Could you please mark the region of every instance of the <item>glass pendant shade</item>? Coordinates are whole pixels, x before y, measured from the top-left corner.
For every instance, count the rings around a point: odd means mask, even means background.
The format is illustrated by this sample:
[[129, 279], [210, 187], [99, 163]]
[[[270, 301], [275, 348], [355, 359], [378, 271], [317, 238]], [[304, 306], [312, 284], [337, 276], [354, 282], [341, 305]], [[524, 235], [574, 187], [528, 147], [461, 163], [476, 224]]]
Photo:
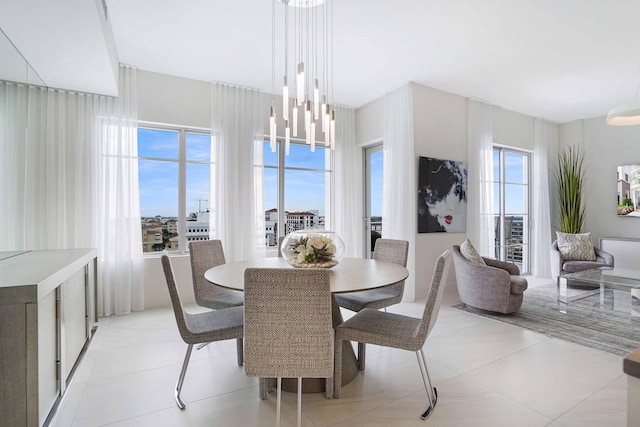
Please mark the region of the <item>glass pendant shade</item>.
[[283, 91], [282, 95], [283, 101], [283, 108], [282, 115], [283, 113], [283, 118], [285, 121], [289, 119], [289, 93], [288, 86], [287, 77], [285, 74], [284, 78]]
[[326, 115], [325, 111], [327, 106], [325, 97], [323, 94], [323, 98], [320, 111], [321, 126], [322, 132], [326, 132]]
[[285, 155], [289, 155], [290, 151], [290, 133], [289, 120], [285, 120]]
[[294, 105], [292, 111], [292, 128], [293, 136], [296, 137], [298, 136], [298, 108], [297, 99], [294, 99]]
[[[311, 118], [311, 105], [309, 100], [305, 104], [305, 132], [308, 134], [310, 130]], [[307, 139], [308, 143], [310, 143], [308, 137]]]
[[305, 96], [304, 89], [305, 76], [304, 73], [304, 63], [298, 63], [297, 78], [296, 84], [297, 94], [297, 99], [299, 104], [303, 104]]
[[[330, 104], [333, 100], [333, 52], [333, 11], [332, 0], [272, 0], [272, 94], [275, 92], [276, 60], [276, 46], [284, 46], [284, 65], [282, 95], [282, 119], [276, 118], [272, 96], [270, 122], [270, 135], [273, 150], [275, 150], [277, 131], [276, 126], [277, 120], [282, 120], [284, 126], [285, 142], [288, 146], [291, 137], [302, 139], [315, 150], [317, 132], [324, 138], [324, 147], [335, 147], [331, 140], [331, 126], [332, 120]], [[284, 28], [277, 21], [276, 5], [278, 1], [284, 6]], [[284, 44], [276, 43], [276, 28], [280, 30], [284, 29]], [[304, 131], [297, 132], [299, 123], [303, 125]], [[332, 125], [335, 133], [335, 117]], [[288, 75], [293, 78], [288, 82]], [[286, 153], [290, 153], [287, 146]]]
[[276, 120], [275, 109], [272, 105], [271, 109], [270, 122], [270, 147], [272, 152], [275, 152], [276, 148], [276, 133], [277, 135], [276, 128]]
[[315, 79], [314, 84], [314, 111], [313, 109], [314, 115], [314, 120], [318, 120], [319, 116], [319, 96], [318, 81], [319, 80]]
[[331, 112], [330, 133], [330, 146], [332, 150], [335, 149], [335, 112], [333, 109]]

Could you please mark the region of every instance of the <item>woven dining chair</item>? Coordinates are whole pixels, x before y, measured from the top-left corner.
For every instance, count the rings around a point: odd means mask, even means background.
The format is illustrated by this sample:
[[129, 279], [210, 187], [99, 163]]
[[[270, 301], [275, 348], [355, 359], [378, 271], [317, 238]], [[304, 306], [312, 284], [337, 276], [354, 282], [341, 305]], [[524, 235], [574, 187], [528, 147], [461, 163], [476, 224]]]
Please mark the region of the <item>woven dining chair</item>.
[[[382, 288], [370, 290], [336, 294], [335, 297], [339, 306], [352, 311], [358, 312], [365, 308], [378, 309], [382, 309], [401, 302], [403, 295], [405, 280]], [[372, 259], [382, 261], [398, 264], [406, 267], [408, 255], [409, 242], [404, 240], [387, 239], [379, 238], [376, 241], [373, 254]], [[366, 347], [364, 343], [358, 343], [358, 355], [359, 353], [358, 365], [360, 370], [364, 370], [365, 364]]]
[[427, 409], [422, 413], [421, 418], [426, 419], [432, 412], [437, 402], [437, 390], [431, 383], [422, 347], [425, 343], [436, 322], [441, 302], [451, 261], [451, 252], [446, 250], [437, 260], [422, 317], [421, 319], [367, 308], [362, 310], [336, 328], [334, 345], [335, 351], [334, 397], [340, 397], [341, 391], [341, 364], [337, 363], [342, 357], [342, 341], [349, 340], [402, 349], [416, 352], [418, 362], [429, 401]]
[[[190, 242], [189, 247], [192, 276], [193, 286], [196, 303], [201, 306], [216, 310], [217, 309], [239, 306], [243, 305], [243, 295], [241, 291], [232, 290], [213, 284], [205, 279], [204, 274], [209, 268], [224, 264], [226, 262], [222, 244], [220, 240], [206, 240], [204, 241], [196, 241]], [[237, 339], [237, 351], [239, 359], [239, 365], [242, 365], [242, 361], [243, 347], [242, 338]], [[198, 351], [209, 343], [203, 343], [197, 347]]]
[[330, 271], [325, 269], [284, 269], [246, 268], [244, 290], [245, 296], [244, 312], [245, 374], [250, 377], [258, 377], [262, 380], [269, 378], [277, 378], [277, 420], [276, 425], [280, 426], [281, 378], [298, 378], [297, 389], [297, 425], [301, 426], [301, 402], [302, 378], [326, 378], [326, 396], [330, 399], [333, 395], [333, 335], [330, 284]]
[[[162, 255], [161, 260], [179, 332], [184, 342], [188, 345], [178, 381], [175, 390], [175, 401], [180, 409], [184, 409], [186, 406], [180, 395], [192, 350], [195, 344], [205, 343], [230, 339], [242, 339], [243, 333], [243, 307], [231, 307], [223, 309], [198, 313], [190, 313], [185, 311], [181, 302], [170, 260], [167, 255]], [[242, 365], [242, 353], [238, 353], [238, 365]]]
[[[337, 294], [335, 295], [339, 305], [344, 308], [357, 312], [365, 308], [382, 309], [401, 302], [404, 289], [404, 279], [403, 281], [378, 289]], [[409, 241], [378, 238], [376, 242], [372, 259], [382, 261], [398, 264], [406, 267], [408, 255]]]
[[213, 309], [218, 309], [237, 306], [243, 305], [243, 295], [241, 291], [231, 290], [211, 283], [205, 279], [204, 274], [206, 270], [226, 263], [221, 240], [206, 240], [204, 241], [196, 241], [190, 242], [189, 247], [194, 293], [197, 305]]

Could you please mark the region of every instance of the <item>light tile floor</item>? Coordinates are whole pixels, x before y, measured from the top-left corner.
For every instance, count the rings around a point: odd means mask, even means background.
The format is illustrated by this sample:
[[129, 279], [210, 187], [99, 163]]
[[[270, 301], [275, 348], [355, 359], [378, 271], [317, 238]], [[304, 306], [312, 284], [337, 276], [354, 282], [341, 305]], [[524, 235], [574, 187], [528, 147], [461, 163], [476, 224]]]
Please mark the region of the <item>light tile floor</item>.
[[[367, 350], [367, 369], [344, 387], [340, 399], [327, 400], [320, 394], [303, 394], [303, 426], [491, 426], [613, 427], [626, 425], [626, 382], [621, 357], [556, 339], [443, 305], [436, 327], [424, 347], [432, 379], [438, 389], [439, 401], [434, 413], [426, 422], [418, 419], [426, 404], [426, 396], [415, 355], [407, 352], [368, 345]], [[99, 327], [52, 423], [55, 427], [128, 426], [275, 426], [275, 392], [265, 402], [258, 399], [257, 379], [244, 377], [242, 368], [236, 365], [234, 340], [215, 343], [193, 353], [182, 394], [188, 408], [179, 411], [173, 399], [173, 391], [187, 346], [180, 340], [171, 309], [155, 309], [129, 315], [99, 319]], [[295, 394], [283, 393], [283, 426], [295, 425]], [[420, 302], [399, 304], [390, 310], [418, 317], [423, 310]]]

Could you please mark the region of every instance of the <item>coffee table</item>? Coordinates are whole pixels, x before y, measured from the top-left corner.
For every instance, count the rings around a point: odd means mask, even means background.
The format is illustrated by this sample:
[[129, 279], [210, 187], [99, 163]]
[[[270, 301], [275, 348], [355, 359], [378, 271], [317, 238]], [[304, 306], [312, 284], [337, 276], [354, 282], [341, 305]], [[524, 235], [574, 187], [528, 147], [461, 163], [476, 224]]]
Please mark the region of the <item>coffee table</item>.
[[[598, 268], [562, 275], [558, 279], [558, 303], [567, 304], [591, 296], [599, 294], [601, 308], [609, 308], [613, 310], [629, 312], [631, 317], [640, 319], [640, 270], [635, 270], [619, 268]], [[568, 280], [596, 285], [598, 286], [593, 290], [588, 290], [577, 294], [571, 295], [567, 286]], [[612, 298], [606, 298], [609, 294]], [[609, 300], [611, 305], [607, 307]]]

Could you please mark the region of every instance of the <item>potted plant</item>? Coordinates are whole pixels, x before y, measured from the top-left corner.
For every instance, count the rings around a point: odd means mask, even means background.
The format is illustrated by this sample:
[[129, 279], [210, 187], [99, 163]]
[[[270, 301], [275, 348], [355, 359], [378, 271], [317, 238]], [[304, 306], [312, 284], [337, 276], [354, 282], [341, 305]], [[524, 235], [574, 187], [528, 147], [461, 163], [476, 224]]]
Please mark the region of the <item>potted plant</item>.
[[574, 234], [581, 233], [584, 225], [585, 217], [585, 210], [582, 200], [585, 174], [584, 163], [584, 154], [578, 146], [568, 146], [559, 154], [558, 163], [558, 167], [555, 176], [555, 182], [557, 187], [560, 213], [559, 216], [561, 232]]

